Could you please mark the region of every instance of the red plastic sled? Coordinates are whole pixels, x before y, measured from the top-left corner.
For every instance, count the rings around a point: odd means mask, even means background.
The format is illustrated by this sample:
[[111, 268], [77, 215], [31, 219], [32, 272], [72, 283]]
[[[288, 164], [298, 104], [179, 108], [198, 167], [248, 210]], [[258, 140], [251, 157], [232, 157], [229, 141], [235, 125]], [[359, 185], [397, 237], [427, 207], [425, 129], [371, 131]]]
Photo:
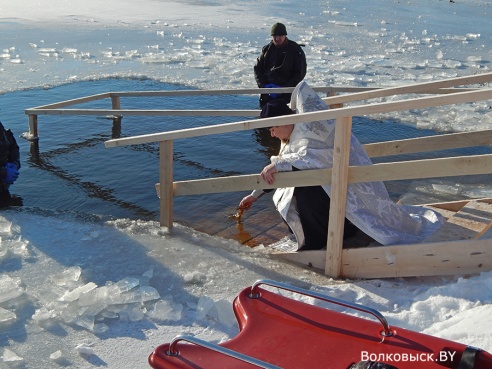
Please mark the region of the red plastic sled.
[[[239, 334], [229, 341], [216, 345], [191, 337], [179, 336], [169, 343], [158, 346], [149, 357], [149, 364], [156, 369], [178, 368], [243, 369], [259, 368], [326, 369], [348, 369], [352, 364], [367, 361], [383, 363], [401, 369], [446, 369], [492, 369], [492, 354], [451, 341], [396, 327], [390, 327], [384, 317], [376, 310], [314, 292], [267, 280], [261, 280], [242, 291], [234, 300], [233, 307], [240, 329]], [[262, 284], [312, 297], [365, 312], [375, 317], [378, 321], [360, 318], [309, 304], [272, 292], [272, 288], [260, 288]]]

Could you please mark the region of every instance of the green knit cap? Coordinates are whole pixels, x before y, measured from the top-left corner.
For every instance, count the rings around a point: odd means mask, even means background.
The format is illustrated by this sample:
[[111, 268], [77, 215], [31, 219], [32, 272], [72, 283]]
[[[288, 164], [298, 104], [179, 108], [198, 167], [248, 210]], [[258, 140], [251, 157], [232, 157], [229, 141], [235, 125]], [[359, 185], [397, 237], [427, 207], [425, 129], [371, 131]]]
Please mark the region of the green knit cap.
[[281, 23], [276, 23], [272, 26], [271, 31], [271, 36], [276, 36], [287, 35], [287, 33], [285, 25]]

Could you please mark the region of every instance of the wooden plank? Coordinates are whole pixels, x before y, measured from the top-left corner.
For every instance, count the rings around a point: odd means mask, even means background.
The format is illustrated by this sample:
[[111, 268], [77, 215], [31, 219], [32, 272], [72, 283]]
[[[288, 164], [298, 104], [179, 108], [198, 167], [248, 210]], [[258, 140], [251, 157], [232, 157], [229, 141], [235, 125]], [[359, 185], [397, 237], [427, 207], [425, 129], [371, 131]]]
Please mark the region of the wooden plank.
[[477, 155], [446, 158], [428, 159], [375, 164], [368, 166], [358, 166], [350, 167], [349, 174], [349, 183], [353, 183], [379, 181], [387, 181], [391, 180], [432, 178], [461, 175], [484, 174], [489, 174], [492, 167], [492, 154], [487, 155]]
[[274, 252], [272, 256], [278, 257], [282, 259], [288, 260], [295, 263], [317, 269], [321, 272], [325, 271], [327, 252], [326, 250], [307, 250], [309, 251], [293, 252], [288, 253], [282, 252]]
[[[483, 174], [489, 173], [492, 166], [492, 154], [487, 155], [465, 156], [450, 158], [427, 159], [410, 161], [375, 164], [368, 166], [353, 166], [349, 167], [348, 183], [352, 183], [423, 178], [430, 178], [460, 175]], [[250, 190], [255, 189], [261, 189], [296, 186], [301, 185], [307, 186], [331, 183], [331, 169], [321, 169], [317, 170], [307, 170], [295, 172], [284, 172], [276, 174], [275, 186], [266, 185], [259, 174], [223, 177], [184, 181], [178, 181], [174, 183], [174, 195], [177, 196]], [[159, 193], [159, 184], [156, 184], [156, 188]]]
[[482, 74], [453, 78], [435, 81], [411, 84], [410, 85], [393, 87], [378, 89], [378, 90], [355, 93], [348, 95], [336, 96], [324, 98], [323, 101], [328, 104], [341, 104], [352, 101], [363, 100], [388, 96], [415, 93], [422, 93], [433, 89], [467, 85], [474, 84], [481, 84], [487, 82], [492, 81], [492, 73], [484, 73]]
[[470, 201], [451, 217], [438, 230], [428, 237], [426, 238], [424, 242], [436, 242], [472, 239], [476, 238], [488, 225], [492, 220], [492, 204], [478, 201]]
[[[445, 202], [436, 203], [420, 204], [420, 206], [427, 207], [434, 207], [438, 209], [442, 209], [450, 211], [457, 212], [470, 201], [470, 199], [466, 199], [464, 200], [460, 200]], [[492, 198], [485, 198], [478, 200], [489, 204], [492, 204]]]
[[[341, 277], [359, 279], [408, 277], [475, 274], [492, 270], [492, 246], [489, 240], [469, 240], [452, 242], [415, 244], [394, 246], [384, 246], [343, 249]], [[294, 253], [275, 253], [274, 255], [292, 262], [322, 270], [326, 255], [324, 250], [317, 250]]]
[[475, 274], [492, 270], [492, 246], [489, 240], [468, 240], [463, 241], [436, 243], [429, 243], [395, 246], [370, 247], [358, 249], [344, 249], [342, 257], [342, 276], [348, 278], [385, 278], [419, 276], [454, 275]]
[[79, 98], [73, 99], [51, 104], [41, 106], [28, 109], [24, 110], [26, 115], [33, 114], [41, 114], [37, 111], [46, 110], [52, 112], [49, 114], [53, 114], [55, 110], [62, 107], [80, 104], [99, 100], [111, 97], [110, 96], [110, 93], [102, 93], [100, 94], [92, 95]]
[[34, 112], [39, 115], [76, 115], [99, 116], [113, 115], [130, 116], [238, 116], [243, 117], [247, 116], [252, 117], [258, 117], [260, 113], [260, 110], [165, 110], [167, 109], [160, 110], [156, 109], [152, 110], [122, 109], [57, 109], [38, 108], [34, 109], [26, 110], [26, 113], [32, 114]]
[[[180, 96], [186, 97], [193, 96], [218, 95], [254, 95], [266, 92], [282, 92], [291, 93], [295, 87], [283, 87], [281, 88], [270, 88], [226, 89], [214, 89], [192, 90], [165, 90], [143, 91], [118, 91], [108, 93], [112, 96], [121, 97], [157, 97]], [[315, 92], [329, 93], [348, 92], [348, 93], [377, 90], [381, 88], [375, 87], [341, 86], [313, 86], [311, 87]], [[433, 89], [434, 93], [447, 93], [456, 92], [458, 89]]]
[[[310, 112], [277, 117], [259, 119], [191, 128], [143, 135], [109, 140], [105, 142], [105, 147], [115, 147], [170, 140], [241, 131], [280, 125], [294, 124], [319, 120], [334, 119], [341, 117], [367, 115], [415, 109], [427, 108], [437, 106], [464, 103], [483, 100], [492, 99], [492, 89], [483, 89], [466, 92], [463, 92], [439, 96], [416, 98], [403, 101], [377, 103], [351, 107], [346, 107], [330, 110]], [[112, 111], [111, 109], [110, 114], [118, 114], [125, 111]]]
[[[174, 196], [180, 196], [211, 193], [232, 192], [246, 191], [256, 189], [270, 189], [302, 185], [306, 186], [324, 184], [329, 184], [331, 181], [331, 168], [330, 169], [275, 173], [275, 185], [269, 185], [263, 180], [259, 174], [255, 174], [235, 176], [222, 177], [184, 181], [178, 181], [174, 182]], [[156, 187], [158, 193], [160, 185], [157, 182]]]
[[159, 179], [162, 184], [159, 189], [160, 207], [160, 225], [169, 229], [173, 228], [173, 141], [164, 141], [160, 142], [159, 161]]
[[336, 120], [333, 156], [333, 165], [330, 197], [331, 201], [329, 212], [329, 218], [327, 244], [325, 274], [335, 278], [340, 275], [341, 265], [341, 256], [343, 245], [343, 234], [345, 217], [347, 192], [351, 133], [352, 121], [351, 117], [343, 117]]
[[492, 220], [484, 229], [475, 236], [475, 239], [490, 239], [492, 236], [492, 230], [491, 232], [492, 226]]
[[466, 132], [440, 135], [436, 136], [422, 137], [410, 139], [389, 141], [376, 143], [367, 144], [363, 145], [366, 152], [370, 157], [379, 157], [403, 154], [426, 152], [430, 152], [442, 150], [467, 147], [492, 145], [492, 130], [482, 130], [484, 131]]

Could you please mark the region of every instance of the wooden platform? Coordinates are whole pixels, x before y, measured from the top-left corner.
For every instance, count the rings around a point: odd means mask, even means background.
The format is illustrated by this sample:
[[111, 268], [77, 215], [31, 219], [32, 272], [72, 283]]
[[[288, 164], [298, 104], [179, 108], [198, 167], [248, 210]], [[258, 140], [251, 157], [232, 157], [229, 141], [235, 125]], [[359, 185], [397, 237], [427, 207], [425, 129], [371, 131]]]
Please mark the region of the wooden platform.
[[[425, 206], [441, 213], [447, 220], [440, 229], [421, 244], [397, 246], [382, 246], [361, 232], [354, 237], [344, 240], [342, 259], [342, 276], [352, 278], [385, 278], [411, 276], [440, 275], [456, 274], [452, 270], [458, 271], [462, 274], [474, 273], [478, 270], [488, 270], [492, 251], [492, 244], [488, 240], [492, 238], [492, 199], [471, 200], [429, 205]], [[229, 220], [219, 224], [215, 220], [205, 221], [201, 224], [203, 231], [216, 236], [236, 240], [252, 248], [262, 244], [267, 246], [280, 240], [289, 234], [289, 230], [273, 207], [259, 211], [251, 210], [242, 218], [242, 223]], [[282, 259], [322, 271], [326, 260], [326, 249], [296, 253], [274, 252]]]
[[492, 224], [492, 206], [489, 202], [472, 200], [466, 203], [456, 212], [451, 210], [428, 206], [441, 213], [447, 220], [445, 224], [433, 234], [423, 242], [438, 242], [477, 239], [482, 239], [486, 233], [488, 237], [492, 236], [492, 232], [487, 232]]
[[[267, 246], [277, 242], [290, 234], [288, 227], [281, 219], [272, 205], [257, 211], [253, 209], [245, 213], [239, 222], [229, 219], [224, 214], [224, 222], [218, 222], [216, 217], [206, 218], [193, 226], [193, 228], [211, 235], [237, 241], [249, 247], [255, 247], [261, 245]], [[456, 201], [445, 205], [424, 205], [427, 207], [438, 212], [446, 218], [446, 223], [436, 232], [426, 239], [423, 243], [434, 243], [476, 239], [492, 239], [492, 203], [488, 200]], [[381, 245], [361, 232], [354, 236], [344, 241], [344, 248], [349, 249]]]
[[[253, 209], [244, 213], [239, 223], [228, 216], [235, 212], [234, 207], [223, 213], [218, 215], [214, 214], [209, 217], [203, 217], [199, 220], [192, 221], [194, 223], [187, 225], [194, 229], [211, 235], [237, 241], [249, 247], [255, 247], [261, 245], [267, 246], [280, 240], [290, 234], [289, 229], [271, 203], [263, 205], [257, 209]], [[270, 202], [266, 199], [265, 202]]]

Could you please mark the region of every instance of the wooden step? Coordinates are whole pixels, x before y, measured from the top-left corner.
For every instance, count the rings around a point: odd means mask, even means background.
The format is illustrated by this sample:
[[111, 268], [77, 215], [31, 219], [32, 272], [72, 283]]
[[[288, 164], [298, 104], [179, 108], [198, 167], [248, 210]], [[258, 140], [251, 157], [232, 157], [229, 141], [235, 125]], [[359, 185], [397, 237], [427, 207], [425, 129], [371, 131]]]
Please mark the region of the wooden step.
[[486, 229], [492, 221], [492, 204], [479, 201], [470, 201], [451, 217], [449, 213], [444, 215], [450, 218], [434, 233], [422, 242], [431, 242], [454, 241], [472, 239], [479, 237], [481, 238], [487, 235], [490, 237], [490, 232], [486, 232], [482, 235], [481, 233]]

